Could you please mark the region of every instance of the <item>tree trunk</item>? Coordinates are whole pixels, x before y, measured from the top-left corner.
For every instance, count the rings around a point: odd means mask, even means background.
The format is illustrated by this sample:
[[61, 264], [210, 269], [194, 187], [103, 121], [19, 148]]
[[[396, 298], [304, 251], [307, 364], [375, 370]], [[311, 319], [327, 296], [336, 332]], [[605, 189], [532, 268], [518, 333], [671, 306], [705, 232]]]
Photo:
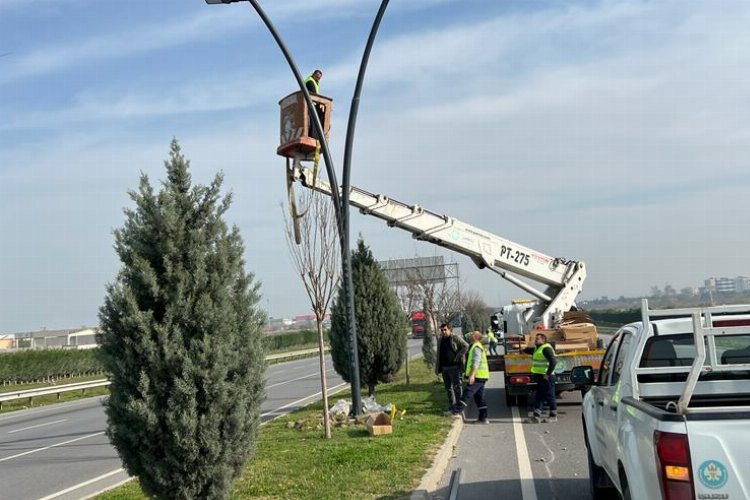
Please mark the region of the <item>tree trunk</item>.
[[375, 391], [376, 385], [374, 384], [368, 384], [368, 396], [373, 396], [375, 395]]
[[323, 404], [323, 415], [325, 434], [326, 439], [331, 439], [331, 431], [329, 413], [327, 385], [325, 362], [325, 357], [324, 342], [322, 318], [316, 320], [318, 333], [319, 353], [320, 376], [321, 382], [321, 392]]
[[408, 344], [407, 346], [407, 350], [405, 360], [405, 381], [407, 386], [411, 385], [410, 384], [409, 362], [409, 357]]

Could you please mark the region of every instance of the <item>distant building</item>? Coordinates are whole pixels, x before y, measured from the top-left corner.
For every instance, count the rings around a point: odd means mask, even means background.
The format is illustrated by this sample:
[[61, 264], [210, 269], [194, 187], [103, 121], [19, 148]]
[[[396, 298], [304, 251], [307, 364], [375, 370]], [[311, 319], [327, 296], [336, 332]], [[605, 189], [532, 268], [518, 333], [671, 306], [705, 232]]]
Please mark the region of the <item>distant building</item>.
[[723, 277], [719, 278], [716, 278], [715, 283], [716, 291], [720, 293], [733, 293], [736, 291], [735, 284], [735, 280], [730, 278]]
[[269, 318], [268, 322], [266, 325], [266, 330], [272, 332], [276, 332], [286, 330], [294, 325], [294, 320], [289, 318]]
[[[298, 315], [294, 317], [294, 325], [296, 329], [309, 329], [316, 328], [316, 316], [313, 314], [306, 314], [304, 315]], [[330, 324], [330, 313], [328, 313], [324, 316], [323, 323], [324, 328], [327, 328]]]
[[0, 334], [0, 350], [12, 349], [16, 347], [16, 339], [14, 334]]
[[[32, 348], [36, 349], [53, 348], [73, 348], [84, 349], [97, 347], [96, 338], [97, 328], [91, 328], [83, 327], [78, 329], [56, 330], [44, 330], [29, 332], [22, 332], [8, 335], [0, 336], [0, 349], [21, 348]], [[12, 342], [3, 342], [2, 338], [12, 336]]]
[[738, 276], [734, 278], [720, 277], [713, 277], [709, 278], [704, 281], [704, 288], [707, 293], [716, 293], [716, 292], [725, 294], [744, 293], [750, 291], [750, 278], [743, 276]]

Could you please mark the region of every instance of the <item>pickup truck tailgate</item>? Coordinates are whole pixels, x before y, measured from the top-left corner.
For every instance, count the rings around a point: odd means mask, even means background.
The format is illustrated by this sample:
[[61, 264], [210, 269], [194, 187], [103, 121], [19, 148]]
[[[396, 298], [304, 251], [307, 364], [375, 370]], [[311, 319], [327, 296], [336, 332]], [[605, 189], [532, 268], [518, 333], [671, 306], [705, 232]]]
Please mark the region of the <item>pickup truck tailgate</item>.
[[695, 488], [697, 498], [712, 499], [716, 498], [739, 499], [750, 499], [750, 427], [750, 421], [746, 418], [735, 420], [731, 419], [711, 420], [688, 420], [688, 434]]

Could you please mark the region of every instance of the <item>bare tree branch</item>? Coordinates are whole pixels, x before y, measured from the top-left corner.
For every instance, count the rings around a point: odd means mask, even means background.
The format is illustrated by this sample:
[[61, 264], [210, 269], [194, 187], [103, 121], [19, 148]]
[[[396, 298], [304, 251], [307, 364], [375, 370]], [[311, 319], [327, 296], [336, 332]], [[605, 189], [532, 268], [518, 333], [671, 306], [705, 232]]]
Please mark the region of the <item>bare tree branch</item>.
[[330, 199], [312, 190], [304, 190], [299, 197], [298, 203], [305, 215], [299, 219], [300, 245], [295, 242], [294, 224], [286, 210], [283, 210], [285, 223], [285, 233], [290, 257], [303, 283], [316, 319], [318, 334], [321, 385], [324, 405], [324, 425], [326, 438], [331, 439], [330, 422], [328, 412], [328, 399], [325, 364], [325, 355], [323, 337], [323, 323], [331, 301], [339, 282], [340, 274], [338, 238], [333, 207]]

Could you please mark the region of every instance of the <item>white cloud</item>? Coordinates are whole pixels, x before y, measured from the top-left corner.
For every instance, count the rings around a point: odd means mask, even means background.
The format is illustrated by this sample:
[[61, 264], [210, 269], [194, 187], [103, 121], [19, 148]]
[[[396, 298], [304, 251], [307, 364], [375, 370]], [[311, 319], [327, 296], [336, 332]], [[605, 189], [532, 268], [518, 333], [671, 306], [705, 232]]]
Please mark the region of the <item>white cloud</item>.
[[[197, 13], [174, 20], [139, 26], [127, 31], [94, 36], [67, 43], [57, 43], [40, 47], [28, 54], [20, 55], [4, 67], [4, 71], [0, 76], [0, 85], [7, 83], [103, 60], [126, 57], [185, 44], [222, 38], [236, 34], [241, 30], [257, 29], [262, 27], [252, 12], [238, 12], [243, 7], [250, 11], [249, 5], [224, 5], [206, 6]], [[327, 20], [347, 17], [357, 13], [369, 14], [373, 7], [356, 0], [321, 0], [315, 1], [297, 0], [273, 3], [268, 10], [269, 18], [276, 24], [292, 20]], [[454, 0], [421, 0], [412, 4], [410, 8], [422, 8]], [[0, 11], [4, 8], [12, 9], [30, 3], [22, 0], [5, 0], [0, 5]], [[41, 4], [52, 4], [51, 0], [31, 0]], [[67, 0], [73, 2], [82, 0]]]
[[[667, 281], [677, 287], [700, 283], [709, 274], [748, 274], [742, 250], [750, 243], [746, 228], [750, 118], [747, 109], [750, 54], [749, 9], [741, 2], [722, 6], [700, 2], [599, 2], [589, 9], [564, 7], [441, 27], [381, 38], [376, 44], [362, 102], [353, 167], [353, 182], [365, 189], [451, 215], [548, 254], [586, 260], [590, 271], [585, 296], [635, 294]], [[35, 296], [51, 302], [66, 281], [79, 280], [99, 295], [87, 294], [90, 311], [98, 304], [102, 282], [112, 277], [116, 267], [107, 228], [120, 223], [125, 190], [136, 185], [138, 169], [145, 168], [159, 180], [170, 136], [179, 137], [201, 183], [220, 167], [226, 171], [226, 186], [237, 194], [231, 216], [247, 239], [249, 268], [257, 270], [274, 313], [301, 312], [307, 303], [285, 258], [279, 258], [284, 244], [278, 202], [284, 200], [283, 161], [274, 154], [277, 139], [275, 102], [293, 83], [285, 68], [262, 75], [239, 72], [198, 75], [191, 81], [170, 85], [168, 94], [144, 81], [127, 87], [114, 83], [78, 91], [71, 107], [5, 118], [5, 131], [48, 126], [51, 133], [31, 148], [5, 148], [0, 153], [2, 231], [17, 230], [17, 241], [35, 248], [61, 248], [65, 263], [48, 257], [57, 280], [49, 293], [37, 290]], [[352, 233], [362, 232], [379, 258], [434, 254], [433, 246], [410, 241], [407, 234], [353, 212]], [[325, 68], [324, 89], [336, 97], [333, 146], [337, 163], [343, 140], [348, 102], [360, 54], [355, 51]], [[463, 276], [494, 305], [519, 295], [488, 271], [474, 271], [468, 259], [458, 257]], [[22, 252], [6, 242], [1, 281], [23, 280]], [[86, 243], [77, 257], [62, 247], [73, 239]], [[353, 16], [358, 2], [341, 0], [337, 5]], [[95, 200], [99, 214], [90, 214], [82, 199]], [[24, 233], [24, 227], [44, 227], [49, 234]], [[194, 35], [203, 36], [204, 23], [195, 24]], [[161, 40], [180, 40], [179, 29]], [[65, 226], [65, 220], [84, 220], [85, 224]], [[96, 262], [94, 273], [87, 274], [87, 262]], [[301, 4], [272, 3], [275, 9]], [[215, 12], [236, 14], [228, 6]]]

